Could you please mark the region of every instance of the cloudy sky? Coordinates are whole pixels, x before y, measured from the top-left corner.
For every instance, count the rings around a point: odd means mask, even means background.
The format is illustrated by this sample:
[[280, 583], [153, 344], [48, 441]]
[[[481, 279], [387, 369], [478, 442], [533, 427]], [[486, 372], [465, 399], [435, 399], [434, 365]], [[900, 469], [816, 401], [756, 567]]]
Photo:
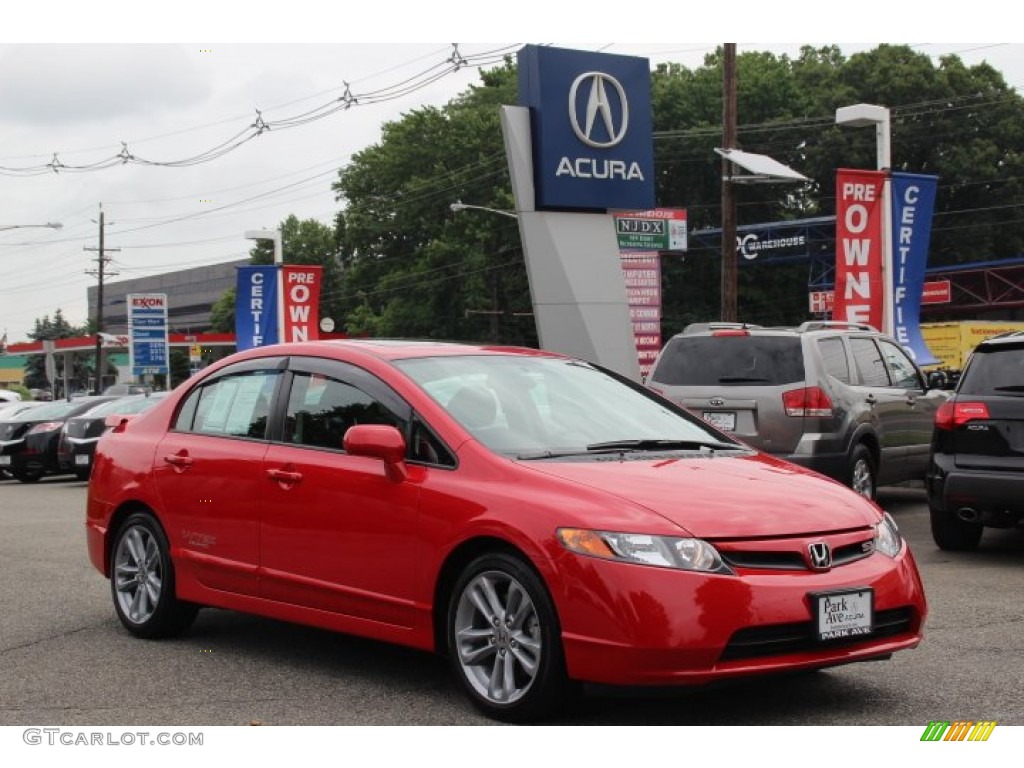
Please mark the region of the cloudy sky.
[[[100, 205], [106, 216], [106, 247], [114, 248], [111, 281], [244, 258], [251, 244], [241, 236], [246, 229], [273, 228], [289, 214], [330, 222], [338, 207], [329, 188], [338, 170], [355, 153], [378, 141], [382, 124], [420, 106], [441, 106], [478, 79], [478, 73], [524, 43], [323, 42], [331, 33], [306, 14], [239, 27], [236, 16], [225, 14], [190, 33], [179, 6], [174, 19], [153, 18], [139, 36], [106, 20], [140, 12], [137, 4], [110, 3], [108, 15], [64, 14], [57, 34], [42, 11], [15, 11], [15, 27], [0, 28], [0, 334], [7, 330], [10, 341], [24, 340], [35, 319], [59, 309], [76, 325], [87, 320], [86, 288], [96, 280], [85, 272], [94, 265]], [[697, 67], [717, 43], [551, 43], [573, 26], [549, 12], [541, 21], [500, 26], [502, 33], [560, 46], [635, 55]], [[1002, 71], [1011, 86], [1024, 86], [1024, 44], [909, 43], [931, 57], [955, 51], [969, 64], [987, 60]], [[396, 9], [394, 38], [493, 37], [493, 26], [471, 31], [444, 28], [436, 18], [420, 27], [394, 3], [381, 6]], [[796, 53], [800, 43], [738, 43], [739, 49]], [[785, 29], [774, 31], [816, 46], [811, 30]], [[261, 118], [271, 129], [235, 147]], [[355, 98], [350, 107], [321, 116], [321, 107], [344, 105], [346, 93]], [[453, 19], [474, 4], [445, 4]], [[207, 35], [232, 42], [173, 42]], [[348, 16], [331, 20], [353, 38]], [[148, 164], [117, 162], [120, 153], [145, 160]], [[61, 222], [59, 231], [22, 226]], [[874, 46], [870, 44], [842, 45], [847, 53]], [[378, 22], [370, 35], [382, 34]]]

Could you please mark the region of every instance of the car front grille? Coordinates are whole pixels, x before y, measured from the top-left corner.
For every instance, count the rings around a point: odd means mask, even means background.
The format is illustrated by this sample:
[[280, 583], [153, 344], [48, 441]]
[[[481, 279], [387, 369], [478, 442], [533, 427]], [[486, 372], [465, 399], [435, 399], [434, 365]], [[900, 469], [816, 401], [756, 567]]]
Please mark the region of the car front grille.
[[[794, 551], [727, 550], [720, 552], [726, 563], [735, 568], [763, 570], [811, 570], [802, 552]], [[841, 567], [869, 556], [874, 550], [870, 539], [837, 547], [832, 550], [832, 568]]]
[[741, 629], [734, 634], [720, 657], [720, 661], [732, 661], [813, 651], [857, 644], [899, 635], [911, 631], [913, 618], [913, 608], [907, 606], [875, 612], [874, 629], [870, 635], [862, 635], [820, 642], [816, 636], [814, 623], [811, 621]]

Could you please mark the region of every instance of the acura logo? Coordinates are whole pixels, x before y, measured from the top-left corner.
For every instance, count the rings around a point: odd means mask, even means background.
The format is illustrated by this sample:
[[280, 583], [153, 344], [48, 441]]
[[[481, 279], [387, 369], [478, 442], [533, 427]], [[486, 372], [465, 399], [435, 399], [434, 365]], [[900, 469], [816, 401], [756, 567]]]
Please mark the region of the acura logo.
[[[569, 94], [569, 113], [572, 127], [577, 137], [586, 145], [596, 148], [610, 148], [620, 143], [626, 135], [629, 120], [628, 103], [625, 90], [618, 80], [608, 74], [597, 72], [587, 72], [578, 76], [572, 84]], [[609, 100], [609, 90], [617, 94], [618, 105]], [[583, 95], [587, 97], [583, 108]], [[583, 116], [583, 126], [579, 119]]]
[[831, 550], [828, 544], [824, 542], [815, 542], [808, 545], [809, 564], [813, 570], [820, 571], [829, 570], [832, 566], [832, 555]]
[[716, 407], [720, 407], [725, 405], [724, 399], [715, 397], [708, 400], [710, 405]]

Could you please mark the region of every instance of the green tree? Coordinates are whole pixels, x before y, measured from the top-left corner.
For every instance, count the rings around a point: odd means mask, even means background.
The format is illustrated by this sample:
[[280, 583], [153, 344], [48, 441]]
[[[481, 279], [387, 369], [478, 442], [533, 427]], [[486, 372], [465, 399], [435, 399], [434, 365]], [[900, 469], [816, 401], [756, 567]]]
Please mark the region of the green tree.
[[[84, 327], [71, 325], [63, 315], [62, 310], [57, 308], [52, 319], [48, 315], [35, 319], [33, 330], [28, 335], [31, 340], [56, 340], [85, 335], [86, 331]], [[72, 390], [86, 388], [91, 376], [93, 361], [87, 353], [75, 352], [70, 355], [71, 367], [69, 374], [69, 384]], [[51, 387], [46, 375], [44, 354], [28, 355], [25, 365], [25, 386], [31, 389], [47, 389]], [[56, 357], [58, 376], [58, 381], [53, 383], [53, 388], [57, 389], [63, 379], [62, 371], [65, 355], [57, 353]]]

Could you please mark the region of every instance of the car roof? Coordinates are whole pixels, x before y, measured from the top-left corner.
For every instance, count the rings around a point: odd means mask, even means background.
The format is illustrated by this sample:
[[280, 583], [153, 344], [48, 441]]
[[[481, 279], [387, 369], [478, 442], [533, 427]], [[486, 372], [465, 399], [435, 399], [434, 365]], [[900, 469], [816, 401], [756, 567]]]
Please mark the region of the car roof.
[[484, 345], [470, 343], [428, 340], [390, 339], [345, 339], [287, 343], [258, 347], [265, 355], [282, 354], [321, 354], [343, 349], [369, 355], [385, 361], [391, 361], [412, 358], [475, 355], [516, 355], [561, 358], [566, 356], [553, 352], [524, 347]]
[[978, 346], [981, 347], [991, 348], [1004, 346], [1011, 347], [1019, 346], [1024, 343], [1024, 331], [1012, 331], [1002, 334], [989, 337], [981, 341]]

